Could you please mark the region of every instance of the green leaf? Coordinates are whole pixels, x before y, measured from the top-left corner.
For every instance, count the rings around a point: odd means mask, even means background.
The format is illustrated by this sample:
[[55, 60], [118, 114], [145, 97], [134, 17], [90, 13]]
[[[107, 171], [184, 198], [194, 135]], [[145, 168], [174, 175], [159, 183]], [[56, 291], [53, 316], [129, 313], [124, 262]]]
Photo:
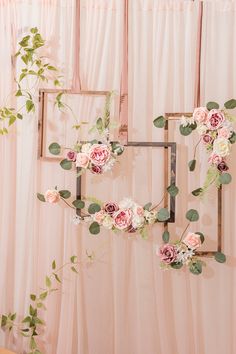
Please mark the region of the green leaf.
[[140, 233], [141, 237], [145, 240], [149, 239], [148, 238], [148, 234], [147, 229], [148, 228], [145, 227], [141, 228]]
[[183, 265], [182, 262], [173, 262], [172, 264], [171, 262], [171, 267], [174, 269], [178, 269], [182, 268]]
[[236, 142], [236, 134], [234, 131], [229, 139], [230, 143], [233, 144]]
[[53, 66], [49, 65], [48, 67], [47, 65], [48, 70], [55, 71], [57, 71], [57, 68]]
[[29, 312], [31, 316], [36, 316], [37, 314], [37, 309], [33, 308], [33, 307], [31, 304], [29, 307]]
[[228, 173], [222, 173], [219, 177], [219, 182], [222, 184], [229, 184], [231, 182], [232, 178], [230, 174]]
[[72, 161], [70, 161], [66, 159], [65, 159], [61, 161], [60, 164], [61, 167], [66, 170], [70, 170], [72, 167]]
[[97, 222], [93, 222], [90, 226], [89, 229], [90, 233], [94, 235], [96, 235], [100, 233], [100, 226]]
[[53, 273], [54, 276], [56, 280], [60, 283], [61, 283], [61, 279], [59, 277], [56, 273]]
[[23, 80], [26, 76], [26, 73], [22, 73], [19, 78], [19, 82]]
[[100, 205], [95, 203], [93, 203], [89, 205], [88, 210], [89, 214], [95, 214], [95, 213], [100, 211], [101, 209]]
[[203, 189], [202, 188], [198, 188], [192, 191], [192, 195], [197, 196], [198, 196], [202, 193]]
[[76, 209], [83, 209], [85, 206], [85, 202], [79, 199], [75, 200], [71, 203], [75, 206]]
[[220, 263], [225, 263], [226, 261], [226, 256], [221, 252], [216, 252], [214, 256], [215, 260]]
[[52, 265], [52, 269], [55, 270], [56, 268], [56, 262], [57, 261], [53, 260]]
[[36, 27], [32, 28], [31, 27], [30, 31], [33, 35], [34, 34], [38, 32], [38, 28]]
[[22, 91], [20, 89], [16, 92], [15, 96], [18, 97], [18, 96], [22, 96]]
[[178, 187], [173, 184], [172, 183], [169, 187], [168, 185], [167, 192], [168, 192], [170, 196], [174, 197], [178, 194], [179, 190]]
[[192, 133], [192, 129], [190, 125], [185, 126], [181, 125], [179, 126], [179, 130], [181, 134], [181, 135], [186, 136], [190, 135]]
[[166, 119], [164, 116], [160, 116], [156, 118], [155, 118], [153, 122], [154, 126], [158, 128], [163, 128], [165, 127]]
[[46, 291], [44, 292], [39, 295], [40, 300], [43, 300], [41, 301], [45, 300], [48, 294], [48, 292]]
[[234, 99], [232, 99], [224, 103], [224, 107], [227, 109], [232, 109], [236, 108], [236, 100]]
[[16, 318], [16, 313], [12, 314], [10, 317], [11, 321], [14, 321]]
[[26, 103], [26, 109], [29, 114], [30, 111], [34, 111], [34, 107], [35, 108], [33, 101], [32, 103], [32, 100], [27, 100]]
[[162, 235], [162, 239], [164, 243], [168, 243], [170, 238], [170, 233], [168, 231], [164, 231]]
[[16, 120], [17, 119], [16, 116], [12, 115], [11, 115], [9, 119], [9, 127], [10, 125], [11, 127], [12, 123], [13, 125]]
[[50, 288], [51, 286], [51, 281], [49, 277], [47, 276], [46, 275], [45, 282], [47, 287]]
[[102, 118], [101, 117], [97, 119], [96, 123], [96, 127], [99, 133], [102, 133], [104, 129]]
[[31, 322], [31, 318], [32, 317], [29, 316], [25, 317], [22, 321], [22, 323], [30, 323]]
[[78, 273], [77, 269], [73, 266], [72, 265], [71, 270], [77, 274], [78, 274]]
[[30, 342], [30, 349], [33, 350], [37, 348], [37, 345], [35, 341], [34, 337], [31, 337]]
[[219, 104], [215, 102], [208, 102], [206, 106], [208, 110], [209, 111], [213, 109], [219, 109]]
[[64, 199], [67, 199], [71, 197], [71, 192], [67, 190], [60, 190], [59, 192], [60, 196]]
[[31, 300], [34, 301], [36, 300], [36, 295], [35, 294], [31, 294], [30, 297]]
[[61, 146], [57, 143], [55, 142], [50, 144], [49, 149], [50, 153], [54, 155], [59, 155], [61, 152]]
[[6, 326], [7, 322], [7, 316], [3, 315], [2, 314], [1, 321], [1, 327], [2, 327]]
[[200, 260], [195, 260], [197, 261], [192, 261], [189, 266], [189, 268], [190, 272], [196, 275], [198, 275], [202, 273], [202, 264]]
[[46, 202], [45, 198], [43, 194], [37, 193], [37, 198], [42, 202]]
[[205, 239], [204, 235], [202, 234], [204, 233], [198, 232], [194, 232], [200, 236], [201, 243], [203, 244]]
[[194, 209], [191, 209], [187, 211], [186, 215], [186, 219], [190, 221], [190, 222], [194, 222], [199, 220], [199, 216], [198, 212]]
[[75, 256], [71, 256], [70, 260], [72, 264], [73, 262], [73, 264], [77, 263], [78, 257], [74, 255]]
[[152, 205], [152, 203], [150, 202], [146, 204], [145, 204], [143, 208], [145, 210], [149, 211]]
[[17, 114], [17, 118], [21, 120], [23, 119], [23, 118], [22, 114], [18, 113]]
[[161, 222], [166, 221], [169, 219], [170, 215], [169, 216], [169, 211], [165, 208], [163, 208], [159, 210], [157, 214], [157, 220]]
[[188, 162], [189, 169], [191, 172], [195, 170], [196, 164], [196, 160], [194, 159]]

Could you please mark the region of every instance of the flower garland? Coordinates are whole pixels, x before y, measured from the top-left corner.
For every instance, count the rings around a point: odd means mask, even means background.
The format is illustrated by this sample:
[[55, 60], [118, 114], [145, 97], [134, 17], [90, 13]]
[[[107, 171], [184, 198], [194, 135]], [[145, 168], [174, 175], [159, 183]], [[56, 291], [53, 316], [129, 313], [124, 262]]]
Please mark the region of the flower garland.
[[160, 203], [154, 206], [150, 203], [146, 204], [144, 207], [129, 198], [124, 198], [120, 203], [112, 202], [106, 202], [104, 203], [93, 198], [86, 198], [94, 201], [85, 209], [85, 200], [77, 199], [71, 203], [65, 200], [71, 198], [71, 193], [67, 190], [62, 190], [58, 191], [56, 188], [51, 190], [47, 190], [44, 194], [37, 193], [38, 199], [42, 202], [47, 202], [51, 204], [56, 204], [62, 201], [69, 207], [75, 210], [79, 210], [79, 215], [76, 214], [73, 218], [73, 222], [76, 224], [86, 223], [90, 223], [89, 230], [91, 234], [95, 235], [100, 233], [101, 226], [114, 232], [118, 232], [121, 231], [129, 233], [139, 233], [143, 238], [147, 238], [147, 232], [146, 227], [154, 224], [158, 222], [165, 222], [170, 218], [169, 211], [165, 208], [161, 208], [157, 211], [158, 207]]

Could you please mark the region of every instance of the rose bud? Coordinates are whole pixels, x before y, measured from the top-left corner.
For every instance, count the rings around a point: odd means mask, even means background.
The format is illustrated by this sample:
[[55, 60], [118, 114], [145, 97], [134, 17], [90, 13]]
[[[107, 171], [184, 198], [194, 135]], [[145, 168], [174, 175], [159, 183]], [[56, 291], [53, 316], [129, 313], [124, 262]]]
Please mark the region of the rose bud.
[[76, 152], [72, 151], [69, 151], [67, 154], [67, 159], [74, 162], [76, 161], [76, 156], [77, 156]]
[[217, 169], [221, 172], [224, 172], [228, 170], [229, 168], [225, 162], [223, 161], [217, 165]]
[[91, 172], [95, 174], [102, 174], [102, 167], [94, 165], [92, 165], [91, 168]]

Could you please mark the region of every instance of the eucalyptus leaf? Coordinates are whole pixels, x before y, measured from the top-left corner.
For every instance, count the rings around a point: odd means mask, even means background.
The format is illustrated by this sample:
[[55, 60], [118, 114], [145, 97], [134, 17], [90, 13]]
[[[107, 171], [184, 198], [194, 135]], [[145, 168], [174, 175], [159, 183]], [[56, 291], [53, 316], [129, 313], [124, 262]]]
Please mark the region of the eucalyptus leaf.
[[162, 235], [162, 239], [164, 243], [168, 243], [170, 238], [170, 233], [168, 231], [164, 231]]
[[173, 184], [172, 183], [169, 187], [168, 185], [167, 192], [168, 192], [170, 196], [174, 197], [178, 194], [179, 190], [177, 186]]
[[190, 221], [191, 222], [195, 222], [199, 220], [199, 215], [197, 211], [198, 210], [192, 209], [191, 209], [187, 211], [186, 215], [186, 219]]
[[195, 170], [196, 164], [196, 160], [194, 159], [188, 162], [189, 169], [191, 172]]
[[189, 266], [189, 268], [190, 272], [196, 275], [198, 275], [202, 273], [202, 265], [201, 261], [197, 260], [196, 261], [192, 261]]
[[233, 144], [236, 142], [236, 134], [234, 131], [229, 139], [230, 143]]
[[236, 100], [234, 99], [232, 99], [224, 103], [224, 107], [227, 109], [232, 109], [236, 108]]
[[72, 167], [72, 161], [65, 159], [61, 161], [60, 164], [61, 167], [66, 170], [70, 170]]
[[215, 102], [208, 102], [206, 106], [208, 110], [209, 111], [213, 109], [219, 109], [219, 104]]
[[60, 190], [59, 192], [60, 196], [64, 199], [67, 199], [71, 197], [71, 192], [67, 190]]
[[145, 210], [149, 211], [152, 205], [152, 203], [150, 202], [146, 204], [145, 204], [143, 208]]
[[169, 219], [170, 215], [168, 209], [164, 208], [163, 208], [159, 210], [157, 214], [157, 220], [161, 222], [166, 221]]
[[71, 203], [75, 206], [76, 209], [83, 209], [85, 206], [85, 202], [79, 199], [75, 200]]
[[197, 196], [198, 196], [202, 193], [203, 189], [202, 188], [198, 188], [192, 191], [192, 195]]
[[37, 198], [42, 202], [46, 202], [45, 198], [43, 194], [37, 193]]
[[216, 252], [214, 256], [215, 260], [220, 263], [225, 263], [226, 261], [226, 256], [221, 252]]
[[200, 236], [201, 243], [203, 244], [205, 239], [204, 235], [202, 234], [204, 233], [198, 232], [194, 232]]
[[101, 210], [101, 206], [99, 204], [93, 203], [89, 205], [88, 210], [89, 214], [95, 214], [95, 213], [100, 211]]
[[155, 118], [153, 122], [154, 126], [158, 128], [164, 128], [166, 122], [166, 118], [164, 116], [160, 116], [156, 118]]
[[178, 269], [182, 268], [183, 265], [182, 262], [173, 262], [172, 264], [171, 262], [171, 267], [174, 269]]
[[50, 153], [54, 155], [59, 155], [61, 152], [61, 147], [58, 143], [54, 142], [50, 144], [49, 149]]
[[190, 135], [192, 133], [192, 129], [190, 125], [185, 126], [181, 125], [179, 126], [179, 130], [181, 134], [181, 135], [186, 136]]
[[89, 229], [90, 233], [94, 235], [96, 235], [100, 233], [100, 226], [97, 222], [93, 222], [90, 226]]
[[230, 174], [228, 173], [223, 173], [219, 176], [219, 180], [220, 184], [229, 184], [231, 182], [232, 178]]

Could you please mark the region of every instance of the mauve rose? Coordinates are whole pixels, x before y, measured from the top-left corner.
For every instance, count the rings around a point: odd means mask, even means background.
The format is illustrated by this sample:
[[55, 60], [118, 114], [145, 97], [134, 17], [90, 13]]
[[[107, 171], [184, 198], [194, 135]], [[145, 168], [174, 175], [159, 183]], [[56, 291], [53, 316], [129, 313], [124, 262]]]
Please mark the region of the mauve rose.
[[50, 203], [58, 203], [60, 200], [60, 195], [58, 191], [56, 190], [47, 190], [45, 194], [45, 200]]
[[206, 119], [207, 119], [208, 111], [205, 107], [199, 107], [194, 110], [193, 115], [194, 120], [198, 122], [199, 123], [205, 123]]
[[69, 151], [67, 154], [67, 159], [74, 162], [76, 161], [77, 153], [73, 151]]
[[195, 249], [201, 246], [201, 242], [200, 235], [193, 233], [189, 232], [184, 239], [183, 242], [185, 245], [192, 249]]
[[87, 168], [89, 163], [89, 158], [87, 154], [83, 153], [79, 153], [77, 154], [76, 163], [76, 167], [85, 168]]
[[171, 244], [164, 244], [164, 245], [160, 247], [159, 252], [160, 259], [165, 263], [168, 264], [170, 264], [176, 260], [177, 256], [177, 251], [175, 246]]
[[222, 127], [222, 128], [218, 130], [218, 137], [222, 137], [228, 139], [231, 137], [232, 133], [232, 131], [227, 127]]
[[222, 162], [223, 158], [222, 160], [222, 157], [213, 152], [210, 156], [208, 160], [209, 163], [211, 164], [215, 164], [217, 165]]
[[89, 157], [91, 161], [94, 165], [100, 166], [104, 166], [109, 159], [111, 155], [111, 152], [108, 146], [104, 144], [95, 144], [91, 146], [89, 153]]
[[102, 174], [102, 168], [100, 166], [92, 165], [91, 168], [92, 173], [97, 174]]
[[127, 228], [131, 225], [132, 217], [132, 211], [128, 209], [125, 209], [117, 211], [114, 215], [113, 215], [115, 227], [120, 230], [123, 230]]
[[203, 142], [207, 144], [211, 144], [213, 141], [213, 137], [212, 139], [211, 135], [207, 134], [204, 134], [202, 137]]
[[208, 129], [212, 130], [216, 130], [221, 127], [223, 123], [225, 120], [224, 114], [219, 110], [215, 109], [212, 109], [208, 114], [207, 120], [206, 124], [207, 124]]
[[103, 209], [104, 207], [105, 212], [111, 216], [113, 216], [114, 213], [119, 210], [119, 208], [118, 204], [117, 204], [113, 202], [108, 202], [104, 204]]
[[224, 172], [228, 170], [229, 168], [225, 162], [226, 161], [223, 161], [217, 165], [217, 169], [221, 172]]

